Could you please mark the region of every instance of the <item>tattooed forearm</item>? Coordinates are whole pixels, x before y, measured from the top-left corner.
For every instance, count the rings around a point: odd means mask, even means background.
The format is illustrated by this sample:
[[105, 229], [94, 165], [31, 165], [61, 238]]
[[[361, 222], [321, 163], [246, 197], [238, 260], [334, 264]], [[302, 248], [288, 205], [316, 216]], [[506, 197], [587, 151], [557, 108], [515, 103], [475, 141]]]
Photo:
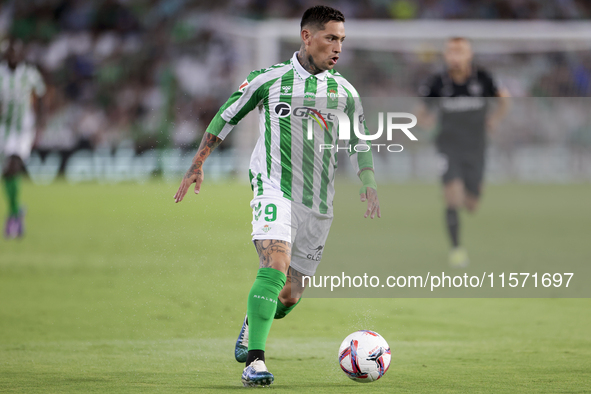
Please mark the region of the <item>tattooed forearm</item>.
[[203, 137], [197, 152], [194, 158], [191, 166], [185, 175], [185, 178], [189, 178], [194, 175], [202, 175], [202, 168], [203, 164], [206, 159], [215, 148], [220, 144], [222, 140], [216, 136], [210, 133], [206, 132]]
[[255, 240], [255, 246], [260, 260], [260, 264], [259, 268], [263, 268], [272, 267], [274, 261], [273, 258], [274, 254], [279, 253], [279, 256], [291, 258], [291, 245], [289, 242], [278, 240]]
[[199, 175], [203, 175], [202, 174], [201, 166], [199, 166], [196, 164], [192, 164], [190, 168], [187, 171], [185, 175], [185, 178], [189, 178], [193, 175], [195, 174]]
[[304, 45], [302, 45], [298, 53], [297, 57], [300, 63], [305, 70], [314, 75], [319, 73], [323, 71], [315, 64], [312, 55], [308, 54], [305, 49]]

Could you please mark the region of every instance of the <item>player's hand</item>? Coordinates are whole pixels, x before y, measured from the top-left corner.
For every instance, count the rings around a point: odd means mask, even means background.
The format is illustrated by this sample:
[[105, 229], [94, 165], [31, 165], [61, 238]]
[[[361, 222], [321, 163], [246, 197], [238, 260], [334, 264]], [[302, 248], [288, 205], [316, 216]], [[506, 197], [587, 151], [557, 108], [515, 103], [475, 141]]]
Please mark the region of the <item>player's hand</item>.
[[371, 187], [367, 187], [366, 192], [360, 195], [361, 203], [367, 201], [367, 210], [365, 213], [364, 218], [370, 217], [372, 219], [377, 215], [378, 218], [381, 218], [381, 215], [377, 191]]
[[201, 168], [198, 168], [194, 165], [192, 165], [185, 175], [175, 195], [174, 194], [175, 203], [181, 202], [192, 184], [195, 183], [195, 187], [194, 190], [195, 194], [198, 194], [200, 190], [202, 182], [204, 178], [203, 172]]

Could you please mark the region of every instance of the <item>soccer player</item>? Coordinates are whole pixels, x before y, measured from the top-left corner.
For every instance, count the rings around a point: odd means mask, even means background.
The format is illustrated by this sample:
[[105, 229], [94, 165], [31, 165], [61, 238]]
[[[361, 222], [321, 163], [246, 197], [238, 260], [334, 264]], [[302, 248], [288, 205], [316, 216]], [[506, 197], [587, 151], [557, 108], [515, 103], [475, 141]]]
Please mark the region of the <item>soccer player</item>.
[[[439, 110], [439, 130], [436, 140], [436, 146], [444, 161], [444, 171], [442, 176], [445, 205], [445, 220], [452, 248], [449, 255], [449, 264], [453, 267], [463, 267], [469, 264], [467, 252], [460, 246], [459, 233], [459, 220], [458, 211], [463, 208], [472, 213], [477, 209], [481, 192], [485, 160], [486, 130], [493, 130], [506, 112], [508, 91], [499, 88], [489, 73], [473, 64], [473, 54], [470, 42], [461, 36], [447, 40], [444, 51], [445, 69], [431, 77], [428, 82], [419, 88], [419, 95], [426, 98], [425, 103], [419, 111], [418, 118], [424, 126], [432, 126], [434, 122], [432, 110]], [[492, 114], [489, 110], [491, 97], [500, 97]]]
[[[235, 347], [236, 361], [247, 362], [241, 379], [245, 386], [262, 386], [271, 384], [274, 378], [265, 365], [265, 344], [273, 319], [281, 319], [291, 312], [298, 303], [303, 292], [302, 275], [314, 275], [319, 263], [332, 220], [332, 202], [334, 194], [334, 175], [336, 167], [336, 151], [318, 149], [320, 144], [337, 144], [337, 119], [328, 115], [326, 109], [340, 109], [348, 116], [349, 122], [368, 135], [357, 92], [349, 82], [333, 69], [338, 60], [345, 37], [344, 16], [340, 11], [326, 6], [315, 6], [305, 11], [301, 21], [301, 47], [288, 61], [251, 73], [238, 89], [221, 108], [208, 127], [191, 165], [174, 197], [177, 203], [183, 199], [191, 184], [195, 183], [195, 193], [199, 193], [204, 176], [202, 165], [212, 151], [247, 113], [256, 109], [260, 120], [260, 134], [251, 158], [249, 173], [254, 196], [250, 204], [253, 211], [252, 238], [260, 260], [258, 272], [247, 299], [247, 313]], [[361, 202], [367, 201], [366, 217], [381, 216], [373, 170], [373, 159], [367, 141], [360, 141], [353, 132], [348, 144], [350, 159], [363, 185], [360, 191]], [[359, 143], [366, 148], [351, 149]]]
[[6, 238], [22, 237], [24, 232], [24, 214], [19, 201], [19, 184], [21, 173], [25, 170], [24, 163], [29, 156], [34, 142], [36, 133], [35, 126], [35, 107], [38, 107], [38, 98], [44, 95], [46, 88], [41, 75], [37, 68], [23, 62], [23, 47], [22, 43], [10, 40], [5, 55], [5, 60], [0, 65], [0, 100], [1, 104], [0, 127], [0, 160], [3, 164], [2, 174], [4, 186], [8, 201], [9, 211], [4, 233]]

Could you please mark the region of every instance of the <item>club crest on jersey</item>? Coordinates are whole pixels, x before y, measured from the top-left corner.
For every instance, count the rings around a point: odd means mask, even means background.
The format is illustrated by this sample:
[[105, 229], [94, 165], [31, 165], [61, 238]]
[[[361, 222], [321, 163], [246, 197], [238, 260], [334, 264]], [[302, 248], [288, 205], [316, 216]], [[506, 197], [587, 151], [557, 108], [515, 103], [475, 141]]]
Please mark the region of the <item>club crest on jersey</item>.
[[334, 99], [336, 99], [338, 96], [337, 92], [333, 89], [330, 89], [327, 94], [329, 98]]
[[274, 112], [276, 113], [278, 117], [285, 117], [290, 115], [291, 113], [291, 106], [287, 103], [279, 102], [281, 103], [276, 104], [274, 108]]
[[279, 94], [284, 95], [291, 95], [291, 86], [282, 86], [281, 89], [282, 92]]
[[271, 227], [270, 226], [266, 224], [267, 225], [263, 226], [262, 230], [266, 233], [270, 231], [271, 229]]
[[240, 85], [238, 90], [241, 92], [245, 91], [244, 90], [248, 85], [249, 84], [247, 79], [245, 79], [245, 81]]

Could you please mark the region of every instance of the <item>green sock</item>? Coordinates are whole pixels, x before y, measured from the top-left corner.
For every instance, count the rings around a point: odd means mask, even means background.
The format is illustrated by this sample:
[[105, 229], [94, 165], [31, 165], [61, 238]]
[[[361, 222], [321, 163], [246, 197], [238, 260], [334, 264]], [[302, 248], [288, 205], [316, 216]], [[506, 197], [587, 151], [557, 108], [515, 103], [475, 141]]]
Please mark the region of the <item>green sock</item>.
[[18, 215], [19, 211], [18, 195], [19, 187], [19, 176], [10, 176], [8, 177], [4, 177], [4, 181], [5, 191], [8, 198], [9, 208], [9, 215], [14, 216]]
[[301, 297], [295, 304], [289, 307], [286, 307], [278, 298], [277, 303], [277, 308], [275, 314], [274, 319], [281, 319], [285, 317], [288, 314], [298, 305], [301, 300]]
[[249, 330], [249, 337], [248, 350], [265, 350], [265, 345], [277, 307], [277, 301], [279, 293], [285, 284], [286, 276], [281, 271], [271, 268], [259, 268], [257, 276], [249, 294], [247, 305], [247, 311]]

